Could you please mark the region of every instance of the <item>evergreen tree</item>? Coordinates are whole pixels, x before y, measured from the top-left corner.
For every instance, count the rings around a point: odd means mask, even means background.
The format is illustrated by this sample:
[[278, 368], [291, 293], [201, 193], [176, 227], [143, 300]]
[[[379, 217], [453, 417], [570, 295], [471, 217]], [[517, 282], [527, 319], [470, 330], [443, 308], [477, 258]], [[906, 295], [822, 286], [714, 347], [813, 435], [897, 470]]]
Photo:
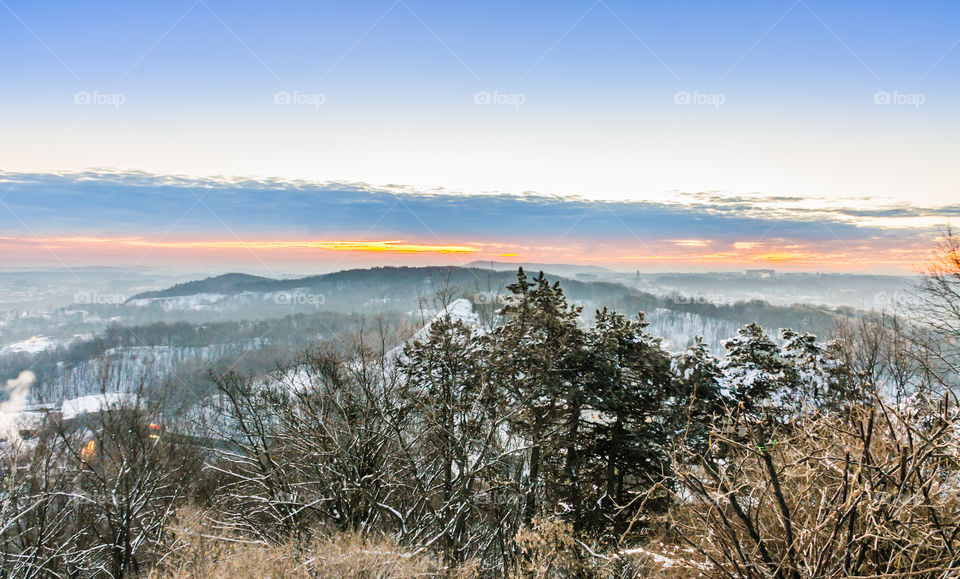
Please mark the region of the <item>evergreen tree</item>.
[[521, 437], [521, 444], [529, 449], [518, 475], [525, 497], [522, 518], [526, 525], [544, 508], [543, 501], [550, 507], [556, 507], [563, 493], [568, 498], [572, 495], [559, 489], [560, 471], [566, 470], [566, 479], [576, 478], [576, 461], [575, 443], [569, 440], [577, 437], [575, 415], [582, 398], [579, 374], [585, 335], [576, 323], [582, 308], [569, 305], [559, 283], [550, 284], [541, 271], [532, 284], [520, 267], [516, 283], [507, 286], [511, 294], [500, 313], [505, 322], [491, 333], [489, 341], [491, 373], [504, 392], [506, 404], [511, 413], [512, 430]]
[[648, 509], [655, 510], [666, 506], [666, 494], [640, 498], [669, 475], [668, 440], [666, 413], [668, 399], [674, 394], [674, 381], [671, 371], [669, 355], [663, 350], [659, 339], [646, 333], [647, 322], [641, 312], [634, 321], [604, 309], [597, 312], [593, 329], [589, 336], [590, 356], [587, 391], [589, 408], [585, 414], [591, 441], [586, 453], [591, 469], [590, 521], [593, 527], [624, 531], [633, 512], [625, 509], [640, 499]]
[[673, 401], [670, 413], [673, 423], [672, 434], [682, 437], [684, 447], [695, 454], [700, 455], [707, 450], [711, 430], [714, 423], [724, 417], [726, 405], [730, 401], [724, 394], [721, 388], [723, 376], [720, 366], [720, 362], [711, 352], [701, 336], [696, 336], [693, 342], [685, 352], [674, 359], [673, 370], [679, 384], [677, 397]]
[[720, 365], [724, 375], [721, 383], [723, 396], [729, 395], [747, 414], [757, 413], [764, 406], [771, 406], [778, 402], [774, 398], [780, 391], [784, 378], [785, 364], [781, 357], [779, 348], [757, 323], [750, 323], [739, 330], [738, 335], [723, 343], [728, 353]]
[[802, 405], [813, 406], [825, 411], [838, 411], [853, 402], [866, 402], [860, 394], [856, 386], [858, 382], [842, 361], [842, 357], [834, 344], [822, 344], [817, 342], [814, 335], [785, 328], [781, 333], [782, 342], [781, 357], [786, 362], [789, 387], [794, 394], [793, 401], [797, 411]]

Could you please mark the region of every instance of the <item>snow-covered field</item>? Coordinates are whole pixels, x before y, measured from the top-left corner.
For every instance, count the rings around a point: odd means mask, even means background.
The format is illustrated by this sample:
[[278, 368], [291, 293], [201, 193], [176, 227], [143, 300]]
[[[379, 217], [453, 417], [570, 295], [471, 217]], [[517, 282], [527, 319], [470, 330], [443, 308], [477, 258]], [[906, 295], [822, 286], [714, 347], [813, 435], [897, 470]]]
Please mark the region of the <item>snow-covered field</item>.
[[36, 336], [26, 340], [17, 342], [0, 347], [0, 355], [21, 353], [30, 354], [35, 354], [50, 349], [56, 348], [60, 343], [56, 340], [42, 336]]
[[147, 298], [135, 299], [127, 302], [127, 305], [134, 307], [149, 307], [156, 306], [160, 307], [165, 311], [177, 311], [202, 310], [213, 309], [222, 305], [229, 300], [235, 300], [235, 298], [223, 294], [203, 293], [188, 296], [157, 298]]
[[316, 294], [307, 288], [298, 288], [287, 291], [261, 292], [247, 291], [235, 294], [203, 293], [187, 296], [148, 298], [140, 298], [131, 300], [125, 305], [139, 308], [158, 307], [167, 312], [182, 311], [223, 311], [240, 309], [247, 306], [260, 304], [267, 305], [288, 306], [293, 305], [316, 306], [323, 305], [323, 296]]
[[64, 401], [61, 408], [62, 418], [69, 421], [79, 415], [95, 413], [105, 409], [124, 404], [128, 404], [135, 401], [135, 397], [129, 394], [112, 392], [102, 393], [103, 394], [88, 395], [76, 398], [70, 399]]

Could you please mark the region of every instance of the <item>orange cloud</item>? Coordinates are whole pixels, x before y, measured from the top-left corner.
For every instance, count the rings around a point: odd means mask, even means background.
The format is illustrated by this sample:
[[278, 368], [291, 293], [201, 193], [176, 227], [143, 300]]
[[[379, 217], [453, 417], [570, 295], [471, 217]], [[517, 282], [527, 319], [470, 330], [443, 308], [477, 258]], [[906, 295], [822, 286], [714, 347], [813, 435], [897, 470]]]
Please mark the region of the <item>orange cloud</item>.
[[191, 241], [157, 241], [139, 238], [58, 237], [29, 239], [6, 237], [0, 237], [0, 241], [20, 244], [76, 248], [101, 245], [169, 249], [221, 250], [234, 250], [239, 249], [264, 250], [315, 249], [330, 251], [418, 253], [468, 254], [480, 251], [479, 247], [466, 245], [412, 244], [395, 240], [373, 241], [345, 240], [249, 241], [216, 241], [197, 240]]
[[839, 240], [809, 243], [785, 239], [772, 239], [732, 242], [709, 241], [705, 244], [677, 243], [684, 240], [667, 239], [643, 241], [644, 253], [636, 253], [636, 248], [622, 250], [612, 246], [593, 253], [587, 245], [580, 254], [566, 252], [564, 256], [582, 263], [641, 264], [662, 268], [709, 267], [756, 267], [761, 264], [787, 270], [847, 271], [877, 271], [913, 273], [919, 265], [929, 261], [929, 245], [922, 240], [912, 242], [873, 240], [869, 243], [850, 244]]
[[929, 245], [921, 239], [911, 241], [872, 239], [847, 243], [839, 240], [811, 242], [783, 238], [748, 241], [723, 241], [712, 239], [645, 239], [606, 241], [569, 239], [560, 244], [543, 245], [532, 239], [517, 239], [512, 242], [445, 239], [436, 243], [415, 242], [407, 240], [282, 240], [152, 239], [134, 236], [114, 237], [84, 235], [48, 236], [34, 238], [0, 236], [0, 245], [8, 262], [33, 263], [43, 258], [61, 265], [119, 263], [201, 263], [205, 261], [240, 268], [253, 257], [256, 264], [275, 263], [292, 266], [321, 263], [318, 252], [335, 255], [331, 262], [345, 260], [352, 264], [402, 263], [412, 265], [436, 264], [460, 265], [470, 260], [517, 259], [521, 256], [528, 262], [609, 264], [613, 268], [632, 269], [639, 266], [673, 270], [725, 267], [756, 267], [762, 264], [784, 270], [851, 271], [890, 271], [911, 272], [928, 261]]
[[753, 255], [750, 259], [758, 261], [779, 262], [796, 262], [801, 261], [806, 262], [818, 257], [813, 253], [802, 251], [774, 251], [776, 252], [765, 253]]
[[679, 246], [692, 247], [705, 247], [710, 245], [710, 241], [701, 239], [679, 239], [677, 240], [670, 240], [675, 244]]

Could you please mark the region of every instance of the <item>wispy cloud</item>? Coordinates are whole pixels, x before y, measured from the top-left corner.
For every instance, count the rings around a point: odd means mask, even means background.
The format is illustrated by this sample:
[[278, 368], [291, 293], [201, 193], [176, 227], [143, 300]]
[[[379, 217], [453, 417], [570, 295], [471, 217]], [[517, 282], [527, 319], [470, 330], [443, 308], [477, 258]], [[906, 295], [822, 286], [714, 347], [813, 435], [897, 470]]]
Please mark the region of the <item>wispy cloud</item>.
[[673, 202], [631, 201], [599, 201], [543, 195], [466, 195], [445, 191], [417, 191], [402, 187], [374, 188], [361, 183], [318, 183], [264, 179], [197, 179], [141, 173], [88, 172], [65, 174], [0, 174], [0, 187], [10, 214], [0, 214], [0, 242], [10, 247], [42, 246], [80, 254], [86, 251], [94, 262], [99, 253], [146, 247], [170, 251], [212, 252], [233, 250], [363, 252], [427, 254], [473, 254], [479, 256], [537, 257], [617, 263], [646, 262], [665, 265], [773, 263], [825, 269], [878, 267], [907, 269], [922, 259], [938, 228], [960, 215], [960, 206], [868, 205], [856, 198], [815, 200], [800, 197], [728, 196], [715, 193], [677, 194]]

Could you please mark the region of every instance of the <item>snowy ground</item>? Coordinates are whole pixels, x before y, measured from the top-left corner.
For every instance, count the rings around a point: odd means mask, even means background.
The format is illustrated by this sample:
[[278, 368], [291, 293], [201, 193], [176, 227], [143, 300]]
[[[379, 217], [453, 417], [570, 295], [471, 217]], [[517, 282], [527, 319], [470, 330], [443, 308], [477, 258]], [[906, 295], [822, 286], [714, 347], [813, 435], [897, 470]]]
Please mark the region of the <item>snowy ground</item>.
[[26, 340], [9, 344], [0, 348], [0, 355], [21, 353], [34, 354], [50, 349], [56, 348], [60, 343], [56, 340], [42, 336], [36, 336]]

